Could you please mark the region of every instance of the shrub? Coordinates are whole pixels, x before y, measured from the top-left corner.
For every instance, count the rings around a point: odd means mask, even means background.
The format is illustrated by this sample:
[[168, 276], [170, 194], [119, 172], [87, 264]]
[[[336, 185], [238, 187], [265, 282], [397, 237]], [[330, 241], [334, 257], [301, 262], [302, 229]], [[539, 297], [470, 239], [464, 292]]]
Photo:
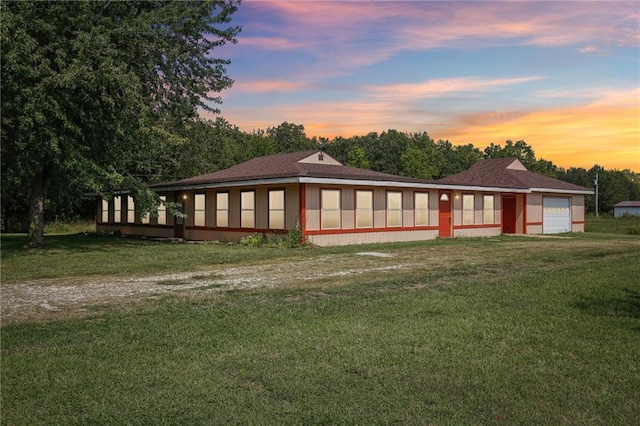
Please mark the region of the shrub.
[[266, 238], [264, 234], [253, 234], [242, 238], [239, 242], [240, 246], [241, 245], [252, 247], [258, 247], [264, 245], [266, 242]]
[[307, 244], [299, 221], [297, 221], [293, 227], [288, 231], [284, 239], [284, 244], [285, 242], [286, 247], [293, 248], [301, 247]]
[[81, 220], [73, 221], [56, 221], [58, 220], [45, 224], [44, 232], [49, 235], [54, 234], [65, 234], [88, 233], [94, 233], [96, 230], [94, 221]]

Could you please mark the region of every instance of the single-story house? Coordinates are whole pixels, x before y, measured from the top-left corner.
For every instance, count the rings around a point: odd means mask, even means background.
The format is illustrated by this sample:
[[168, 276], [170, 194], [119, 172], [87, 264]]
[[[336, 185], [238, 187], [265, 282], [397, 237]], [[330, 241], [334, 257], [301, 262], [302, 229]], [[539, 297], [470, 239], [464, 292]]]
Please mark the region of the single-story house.
[[308, 242], [320, 246], [420, 240], [466, 236], [487, 237], [504, 233], [521, 234], [540, 234], [584, 231], [585, 195], [594, 193], [589, 189], [528, 171], [517, 158], [482, 160], [465, 172], [435, 181], [393, 175], [343, 165], [323, 151], [307, 151], [255, 158], [227, 169], [186, 179], [152, 185], [164, 201], [181, 203], [187, 219], [172, 216], [161, 206], [156, 217], [138, 217], [132, 197], [123, 192], [110, 200], [99, 199], [97, 205], [97, 230], [133, 235], [184, 238], [192, 240], [238, 241], [242, 238], [256, 233], [273, 234], [284, 233], [298, 225]]
[[614, 205], [614, 217], [618, 218], [627, 215], [636, 216], [640, 216], [640, 201], [624, 201]]

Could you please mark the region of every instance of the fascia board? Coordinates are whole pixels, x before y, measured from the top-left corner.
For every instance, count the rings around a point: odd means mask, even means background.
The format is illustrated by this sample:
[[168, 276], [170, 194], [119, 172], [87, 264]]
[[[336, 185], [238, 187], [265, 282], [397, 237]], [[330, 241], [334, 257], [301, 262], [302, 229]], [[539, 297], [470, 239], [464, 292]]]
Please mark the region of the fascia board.
[[281, 184], [298, 183], [299, 178], [295, 177], [288, 177], [286, 178], [261, 179], [242, 181], [221, 182], [201, 184], [176, 186], [157, 187], [151, 188], [153, 190], [157, 192], [172, 191], [187, 191], [234, 187], [249, 186], [256, 186], [268, 184], [277, 185]]
[[298, 179], [300, 183], [318, 184], [329, 185], [342, 185], [365, 186], [387, 187], [391, 186], [396, 187], [430, 189], [437, 189], [440, 185], [426, 183], [406, 182], [391, 181], [371, 180], [346, 179], [328, 178], [320, 178], [302, 177]]
[[437, 188], [442, 189], [460, 191], [473, 191], [482, 192], [521, 193], [529, 193], [532, 191], [527, 188], [516, 188], [494, 187], [488, 187], [468, 185], [456, 185], [449, 184], [445, 185], [441, 185]]
[[566, 194], [574, 194], [589, 195], [593, 195], [595, 191], [591, 190], [565, 190], [561, 189], [541, 188], [531, 188], [531, 192], [553, 193]]

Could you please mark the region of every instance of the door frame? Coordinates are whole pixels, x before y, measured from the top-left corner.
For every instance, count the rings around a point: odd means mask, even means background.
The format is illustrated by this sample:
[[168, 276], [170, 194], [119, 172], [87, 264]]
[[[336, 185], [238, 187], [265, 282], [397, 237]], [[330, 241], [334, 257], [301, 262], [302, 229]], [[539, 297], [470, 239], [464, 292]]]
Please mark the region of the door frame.
[[502, 194], [501, 205], [502, 214], [501, 215], [502, 226], [501, 227], [501, 232], [504, 234], [517, 234], [517, 209], [518, 199], [517, 195], [513, 194]]
[[449, 190], [441, 190], [438, 194], [438, 234], [439, 238], [451, 238], [453, 235], [453, 212], [452, 205], [453, 191]]

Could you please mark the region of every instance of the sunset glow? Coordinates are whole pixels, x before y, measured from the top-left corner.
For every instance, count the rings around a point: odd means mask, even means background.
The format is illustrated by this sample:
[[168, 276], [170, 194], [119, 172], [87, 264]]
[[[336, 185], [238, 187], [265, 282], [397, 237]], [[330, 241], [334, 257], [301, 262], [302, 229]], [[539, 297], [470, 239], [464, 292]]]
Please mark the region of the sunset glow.
[[234, 87], [222, 93], [221, 115], [244, 131], [264, 129], [286, 122], [304, 125], [307, 136], [328, 137], [363, 135], [393, 129], [408, 132], [427, 132], [434, 140], [445, 139], [455, 144], [471, 143], [481, 149], [492, 143], [503, 144], [507, 140], [524, 140], [535, 149], [536, 155], [562, 167], [591, 167], [595, 164], [611, 169], [630, 169], [640, 173], [640, 2], [545, 2], [313, 1], [243, 1], [232, 22], [244, 27], [237, 44], [221, 48], [217, 54], [233, 61], [227, 71], [235, 81]]

